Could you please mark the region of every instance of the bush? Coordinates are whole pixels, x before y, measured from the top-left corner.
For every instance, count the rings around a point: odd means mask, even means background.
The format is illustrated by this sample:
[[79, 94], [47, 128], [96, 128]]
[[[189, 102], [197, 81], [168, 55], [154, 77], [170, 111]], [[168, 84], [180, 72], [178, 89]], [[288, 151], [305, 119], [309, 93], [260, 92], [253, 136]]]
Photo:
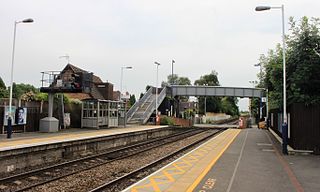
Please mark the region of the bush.
[[163, 117], [161, 117], [160, 120], [160, 125], [174, 125], [174, 122], [172, 118], [165, 116]]

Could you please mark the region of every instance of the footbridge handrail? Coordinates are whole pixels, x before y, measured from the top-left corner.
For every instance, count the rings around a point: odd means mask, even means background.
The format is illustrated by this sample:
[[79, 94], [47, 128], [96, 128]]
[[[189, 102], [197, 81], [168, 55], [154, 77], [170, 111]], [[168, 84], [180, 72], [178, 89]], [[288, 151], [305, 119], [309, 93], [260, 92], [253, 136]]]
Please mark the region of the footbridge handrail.
[[132, 118], [134, 114], [145, 101], [147, 101], [147, 100], [152, 94], [153, 87], [150, 87], [146, 93], [144, 94], [142, 98], [135, 102], [133, 106], [129, 109], [126, 115], [127, 115], [127, 122], [130, 121], [131, 117]]
[[[147, 123], [148, 120], [155, 109], [155, 104], [156, 100], [154, 100], [151, 105], [149, 105], [147, 109], [146, 109], [144, 114], [143, 115], [143, 124]], [[158, 94], [158, 99], [157, 108], [158, 108], [164, 99], [166, 95], [167, 89], [166, 91], [166, 87], [163, 87], [161, 91], [159, 95]]]
[[231, 87], [211, 86], [201, 86], [181, 85], [172, 85], [167, 88], [171, 90], [169, 92], [174, 96], [223, 96], [244, 97], [256, 97], [260, 98], [265, 96], [265, 89], [259, 88], [251, 88]]

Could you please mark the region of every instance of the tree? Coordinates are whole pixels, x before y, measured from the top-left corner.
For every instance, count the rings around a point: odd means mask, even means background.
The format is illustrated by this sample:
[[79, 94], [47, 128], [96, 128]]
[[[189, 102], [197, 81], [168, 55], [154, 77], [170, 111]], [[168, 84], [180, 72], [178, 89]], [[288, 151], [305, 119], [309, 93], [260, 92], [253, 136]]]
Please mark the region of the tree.
[[4, 82], [0, 76], [0, 88], [6, 89], [5, 83]]
[[[312, 18], [310, 21], [306, 16], [301, 19], [299, 25], [292, 17], [289, 19], [290, 29], [289, 28], [290, 34], [286, 37], [287, 49], [286, 55], [287, 61], [286, 60], [287, 94], [287, 104], [289, 105], [293, 103], [305, 103], [306, 105], [320, 103], [320, 62], [319, 47], [320, 43], [319, 24], [319, 19]], [[270, 109], [282, 109], [283, 99], [283, 80], [282, 49], [278, 43], [275, 51], [273, 50], [269, 51], [268, 56], [260, 56], [260, 61], [264, 65], [265, 75], [260, 78], [262, 87], [267, 88], [269, 92], [269, 105]]]
[[[23, 97], [29, 98], [26, 100], [35, 100], [35, 96], [38, 92], [39, 93], [38, 89], [33, 86], [34, 85], [26, 84], [22, 84], [24, 83], [19, 84], [13, 83], [13, 98], [21, 99]], [[28, 96], [25, 96], [26, 95]]]
[[238, 101], [239, 100], [235, 97], [225, 97], [221, 99], [222, 112], [226, 113], [227, 114], [232, 116], [236, 116], [239, 115], [239, 109], [237, 105]]
[[161, 87], [163, 87], [174, 84], [175, 85], [191, 85], [191, 82], [189, 78], [187, 77], [179, 77], [178, 75], [174, 74], [172, 75], [168, 75], [167, 77], [167, 81], [163, 81], [161, 84]]
[[[198, 96], [199, 106], [199, 112], [203, 114], [204, 114], [205, 102], [206, 100], [206, 111], [209, 112], [221, 112], [222, 109], [221, 104], [221, 98], [219, 97], [208, 97], [200, 96], [199, 98]], [[220, 85], [218, 79], [218, 73], [215, 71], [211, 71], [211, 73], [200, 77], [200, 79], [196, 80], [194, 83], [194, 85], [199, 85], [218, 86]]]
[[130, 94], [129, 103], [130, 107], [134, 105], [136, 101], [135, 95], [133, 93], [131, 96]]
[[313, 19], [309, 20], [307, 17], [303, 17], [300, 21], [300, 25], [296, 25], [296, 23], [291, 17], [290, 20], [292, 34], [288, 41], [288, 60], [287, 65], [288, 87], [288, 104], [299, 102], [300, 103], [302, 102], [308, 105], [309, 104], [320, 103], [320, 58], [318, 54], [317, 55], [317, 50], [320, 44], [319, 23], [319, 19]]
[[201, 76], [200, 79], [196, 80], [194, 83], [194, 85], [199, 85], [216, 86], [220, 86], [218, 79], [218, 73], [215, 71], [211, 71], [211, 73], [207, 75]]
[[0, 76], [0, 98], [5, 98], [9, 97], [9, 92], [6, 88], [5, 84]]

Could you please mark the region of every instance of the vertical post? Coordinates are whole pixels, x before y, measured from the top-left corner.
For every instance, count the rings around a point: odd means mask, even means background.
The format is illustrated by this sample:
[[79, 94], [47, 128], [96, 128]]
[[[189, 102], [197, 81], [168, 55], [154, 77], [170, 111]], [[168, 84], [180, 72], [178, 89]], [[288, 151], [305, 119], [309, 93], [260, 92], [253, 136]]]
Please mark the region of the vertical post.
[[14, 31], [13, 44], [12, 55], [11, 70], [10, 87], [9, 105], [8, 123], [7, 132], [7, 138], [11, 138], [12, 130], [12, 95], [13, 83], [13, 79], [14, 61], [15, 50], [16, 32], [16, 27], [18, 23], [32, 23], [33, 21], [33, 19], [25, 19], [21, 21], [15, 21], [14, 24]]
[[156, 87], [155, 85], [156, 89], [156, 104], [155, 108], [156, 112], [156, 117], [155, 115], [156, 119], [156, 123], [157, 123], [158, 111], [158, 68], [160, 64], [161, 63], [155, 62], [153, 63], [156, 64]]
[[286, 51], [285, 44], [285, 30], [284, 11], [284, 5], [281, 6], [282, 16], [282, 37], [283, 55], [283, 123], [282, 128], [283, 146], [283, 154], [288, 154], [287, 146], [288, 142], [288, 128], [287, 119], [286, 100], [286, 59], [285, 55]]
[[268, 104], [269, 100], [268, 95], [268, 89], [266, 89], [266, 111], [267, 121], [269, 117], [269, 112], [268, 114], [269, 110], [269, 105]]
[[[171, 116], [173, 116], [173, 108], [174, 104], [173, 91], [172, 87], [171, 85], [171, 99], [172, 99], [170, 108]], [[175, 62], [176, 61], [172, 60], [172, 69], [171, 73], [172, 77], [171, 75], [172, 82], [172, 86], [173, 85], [174, 85], [173, 76], [173, 65]]]
[[8, 117], [7, 135], [7, 138], [11, 138], [12, 132], [12, 101], [13, 83], [13, 79], [14, 61], [15, 47], [16, 31], [17, 21], [15, 21], [14, 26], [14, 32], [13, 43], [12, 56], [11, 69], [10, 86], [9, 106]]
[[174, 75], [173, 70], [173, 65], [175, 62], [176, 61], [172, 60], [172, 68], [171, 66], [172, 72], [171, 70], [172, 74], [171, 72], [172, 77], [171, 75], [172, 81], [173, 86], [175, 83], [173, 79], [173, 73]]
[[65, 113], [64, 106], [64, 96], [62, 92], [60, 95], [61, 110], [61, 114], [62, 118], [61, 123], [61, 128], [65, 129], [66, 127], [64, 120]]
[[285, 44], [285, 30], [284, 11], [284, 5], [281, 5], [281, 7], [260, 6], [256, 7], [255, 11], [261, 11], [273, 9], [281, 9], [282, 17], [282, 44], [283, 48], [282, 52], [283, 56], [283, 121], [282, 128], [283, 146], [283, 154], [288, 154], [287, 147], [287, 132], [288, 134], [287, 128], [288, 130], [287, 123], [287, 119], [286, 100], [286, 59], [285, 55], [286, 51]]
[[127, 115], [126, 111], [127, 111], [126, 107], [127, 103], [127, 101], [125, 101], [124, 106], [124, 127], [126, 127]]
[[160, 65], [157, 65], [157, 69], [156, 80], [156, 119], [157, 121], [158, 113], [158, 108], [157, 110], [158, 106], [158, 66]]
[[54, 94], [52, 93], [48, 93], [48, 117], [52, 117], [53, 115], [53, 104]]
[[207, 112], [206, 105], [207, 101], [206, 103], [206, 98], [205, 96], [204, 107], [204, 115], [206, 115], [206, 110]]
[[124, 67], [121, 67], [121, 73], [120, 86], [120, 91], [119, 102], [121, 100], [122, 88], [123, 72]]
[[282, 14], [282, 37], [283, 55], [283, 114], [283, 120], [286, 125], [287, 123], [287, 119], [286, 102], [286, 59], [285, 55], [286, 51], [285, 42], [285, 32], [284, 9], [284, 5], [281, 6]]

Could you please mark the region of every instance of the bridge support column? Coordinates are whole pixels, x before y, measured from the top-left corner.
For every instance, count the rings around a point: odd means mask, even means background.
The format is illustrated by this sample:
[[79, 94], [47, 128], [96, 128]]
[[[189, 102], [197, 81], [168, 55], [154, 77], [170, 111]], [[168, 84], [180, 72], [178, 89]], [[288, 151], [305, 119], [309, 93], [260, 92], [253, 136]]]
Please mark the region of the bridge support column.
[[53, 105], [54, 93], [48, 93], [48, 117], [46, 117], [40, 120], [40, 124], [39, 131], [42, 132], [57, 132], [59, 129], [59, 120], [53, 117]]

